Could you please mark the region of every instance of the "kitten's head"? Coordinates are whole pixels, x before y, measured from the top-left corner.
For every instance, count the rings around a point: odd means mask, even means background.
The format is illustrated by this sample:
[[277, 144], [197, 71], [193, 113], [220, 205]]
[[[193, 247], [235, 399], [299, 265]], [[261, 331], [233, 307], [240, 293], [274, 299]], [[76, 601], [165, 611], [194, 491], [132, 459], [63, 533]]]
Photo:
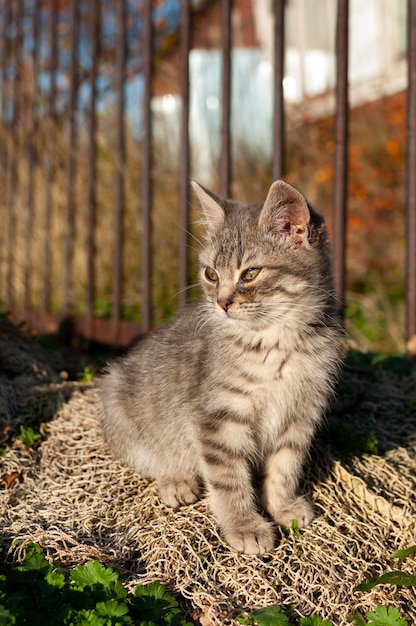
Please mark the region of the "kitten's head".
[[293, 330], [321, 322], [333, 304], [329, 262], [328, 240], [324, 219], [309, 206], [302, 194], [286, 182], [279, 180], [272, 184], [264, 205], [245, 205], [234, 201], [221, 199], [195, 182], [192, 183], [202, 209], [202, 217], [205, 227], [205, 244], [200, 254], [200, 280], [203, 290], [215, 316], [229, 326], [247, 331], [262, 331], [277, 327], [281, 330]]

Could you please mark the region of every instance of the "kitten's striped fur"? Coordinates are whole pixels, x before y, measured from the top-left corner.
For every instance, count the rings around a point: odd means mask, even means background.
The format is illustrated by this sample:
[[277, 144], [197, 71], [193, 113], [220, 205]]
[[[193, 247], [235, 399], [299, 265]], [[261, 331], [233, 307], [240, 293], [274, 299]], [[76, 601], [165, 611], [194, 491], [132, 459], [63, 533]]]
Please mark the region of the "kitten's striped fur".
[[200, 281], [205, 295], [201, 302], [179, 314], [172, 322], [144, 339], [124, 358], [110, 366], [101, 383], [104, 434], [113, 452], [140, 473], [158, 479], [161, 499], [172, 507], [195, 502], [203, 485], [209, 494], [210, 505], [226, 541], [237, 551], [262, 554], [274, 546], [274, 523], [289, 526], [294, 518], [303, 527], [313, 519], [312, 505], [297, 492], [303, 464], [316, 428], [326, 408], [338, 367], [342, 334], [335, 316], [327, 235], [324, 220], [307, 203], [299, 192], [281, 180], [272, 185], [263, 207], [221, 200], [195, 183], [194, 188], [201, 204], [206, 228], [205, 244], [200, 254]]

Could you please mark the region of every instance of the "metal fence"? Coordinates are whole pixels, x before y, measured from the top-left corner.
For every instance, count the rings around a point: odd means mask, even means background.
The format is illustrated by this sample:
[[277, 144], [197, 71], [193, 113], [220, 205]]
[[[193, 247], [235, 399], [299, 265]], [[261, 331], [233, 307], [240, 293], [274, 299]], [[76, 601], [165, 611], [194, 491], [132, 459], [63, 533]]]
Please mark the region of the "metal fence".
[[[189, 223], [190, 219], [189, 56], [194, 22], [211, 3], [183, 0], [178, 4], [177, 26], [170, 26], [162, 12], [163, 3], [95, 0], [83, 4], [80, 0], [3, 0], [1, 5], [0, 46], [1, 117], [0, 124], [0, 212], [2, 223], [0, 234], [0, 304], [37, 330], [70, 332], [94, 341], [123, 345], [152, 326], [154, 275], [154, 231], [155, 161], [159, 158], [155, 151], [151, 103], [162, 32], [177, 52], [178, 72], [177, 88], [182, 100], [177, 174], [178, 197], [176, 262], [178, 305], [184, 304], [191, 272]], [[349, 1], [337, 0], [336, 48], [337, 68], [333, 202], [333, 237], [335, 282], [341, 309], [344, 304], [348, 162], [348, 31]], [[416, 0], [408, 0], [407, 180], [406, 197], [407, 233], [406, 264], [407, 339], [416, 335]], [[231, 142], [232, 0], [219, 0], [222, 65], [221, 152], [219, 160], [219, 194], [230, 195], [232, 172]], [[285, 112], [283, 89], [285, 50], [285, 0], [274, 0], [274, 106], [272, 179], [285, 176]], [[136, 108], [141, 110], [140, 127], [133, 140], [127, 121], [126, 85], [132, 76], [139, 79]], [[126, 272], [129, 277], [130, 314], [126, 314], [124, 287]], [[99, 288], [105, 289], [108, 302], [101, 303], [96, 301]], [[126, 229], [130, 231], [132, 242], [126, 249]]]

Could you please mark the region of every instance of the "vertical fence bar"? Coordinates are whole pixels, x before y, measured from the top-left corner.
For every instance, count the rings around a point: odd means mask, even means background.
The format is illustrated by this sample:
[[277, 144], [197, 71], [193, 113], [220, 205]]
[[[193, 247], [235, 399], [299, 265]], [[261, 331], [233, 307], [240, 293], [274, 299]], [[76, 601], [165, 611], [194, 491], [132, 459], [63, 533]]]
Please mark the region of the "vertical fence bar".
[[142, 170], [142, 287], [142, 323], [143, 333], [150, 329], [152, 304], [151, 297], [151, 218], [152, 193], [151, 189], [152, 167], [152, 129], [151, 98], [153, 59], [152, 24], [152, 0], [145, 0], [143, 12], [143, 50], [142, 54], [143, 60], [144, 91], [143, 98], [143, 129], [142, 158], [143, 163]]
[[[408, 15], [407, 19], [408, 27], [408, 51], [407, 55], [408, 69], [407, 114], [407, 150], [406, 173], [406, 229], [407, 237], [406, 260], [406, 338], [408, 342], [416, 336], [416, 0], [408, 0], [407, 5]], [[412, 348], [412, 353], [416, 353], [416, 348]]]
[[231, 187], [231, 129], [230, 125], [231, 113], [231, 82], [232, 78], [231, 57], [231, 47], [232, 29], [231, 25], [232, 7], [232, 0], [221, 0], [221, 10], [222, 60], [222, 98], [221, 109], [222, 113], [221, 128], [221, 149], [220, 160], [219, 187], [220, 195], [227, 198], [230, 197]]
[[125, 75], [127, 55], [126, 26], [126, 0], [120, 0], [117, 4], [117, 50], [116, 69], [117, 77], [116, 92], [117, 96], [116, 117], [116, 162], [115, 185], [114, 228], [113, 280], [112, 307], [112, 344], [117, 344], [120, 321], [122, 312], [121, 307], [122, 283], [123, 225], [123, 219], [125, 199], [125, 126], [124, 122], [125, 108]]
[[21, 65], [20, 60], [22, 41], [22, 7], [20, 1], [13, 4], [12, 19], [14, 23], [11, 61], [12, 81], [10, 104], [11, 108], [10, 115], [8, 149], [9, 153], [6, 185], [7, 193], [7, 211], [8, 215], [7, 230], [7, 281], [6, 302], [7, 308], [13, 308], [14, 302], [14, 288], [16, 252], [16, 207], [17, 169], [19, 146], [19, 130]]
[[336, 104], [335, 119], [334, 190], [333, 213], [333, 247], [334, 253], [333, 266], [335, 286], [335, 292], [339, 311], [342, 315], [345, 303], [345, 290], [346, 228], [348, 168], [348, 144], [349, 100], [348, 95], [349, 13], [349, 0], [338, 0], [336, 32]]
[[88, 160], [89, 164], [88, 179], [87, 222], [87, 272], [86, 333], [89, 339], [92, 335], [95, 291], [95, 241], [96, 207], [97, 163], [97, 118], [96, 111], [99, 50], [100, 24], [100, 0], [90, 0], [89, 32], [91, 51], [90, 90], [88, 129], [89, 142], [88, 151]]
[[285, 123], [284, 100], [283, 84], [284, 72], [285, 38], [285, 0], [275, 0], [274, 17], [274, 112], [273, 135], [273, 152], [272, 173], [273, 181], [283, 177], [285, 173], [285, 160], [284, 156], [285, 136]]
[[[1, 112], [0, 136], [1, 140], [0, 149], [0, 184], [2, 189], [6, 189], [6, 177], [8, 157], [8, 151], [6, 127], [6, 110], [7, 88], [7, 33], [10, 16], [10, 8], [8, 2], [4, 2], [2, 14], [1, 39]], [[6, 234], [3, 229], [0, 229], [0, 295], [1, 301], [5, 301], [6, 293]]]
[[30, 305], [31, 287], [30, 280], [30, 276], [32, 269], [32, 253], [34, 210], [35, 176], [35, 139], [37, 132], [37, 119], [38, 83], [39, 65], [38, 61], [40, 0], [35, 0], [32, 15], [32, 55], [31, 62], [32, 68], [31, 83], [31, 101], [29, 107], [29, 114], [27, 140], [27, 165], [28, 171], [27, 194], [26, 219], [26, 251], [24, 271], [24, 282], [23, 313], [25, 318], [27, 318]]
[[180, 80], [181, 102], [181, 126], [179, 186], [179, 283], [179, 307], [183, 306], [187, 299], [187, 287], [189, 283], [189, 186], [190, 160], [189, 129], [189, 62], [190, 40], [190, 0], [182, 0], [181, 4], [180, 49], [180, 68], [181, 76]]
[[49, 5], [50, 17], [49, 40], [49, 77], [50, 81], [48, 99], [47, 141], [46, 170], [46, 182], [45, 217], [44, 237], [43, 241], [44, 245], [44, 274], [43, 297], [43, 308], [45, 312], [49, 311], [51, 303], [51, 280], [50, 282], [52, 257], [51, 240], [52, 218], [52, 195], [54, 175], [54, 166], [53, 149], [56, 130], [55, 107], [56, 102], [58, 61], [57, 38], [58, 0], [50, 0]]
[[65, 222], [66, 220], [66, 228], [64, 250], [63, 303], [63, 310], [65, 314], [69, 313], [71, 305], [71, 292], [73, 273], [73, 245], [75, 230], [75, 184], [77, 135], [76, 130], [77, 96], [78, 92], [77, 78], [78, 66], [78, 0], [71, 0], [70, 5], [70, 75], [68, 110], [68, 136], [67, 140], [68, 150], [66, 168], [67, 200]]

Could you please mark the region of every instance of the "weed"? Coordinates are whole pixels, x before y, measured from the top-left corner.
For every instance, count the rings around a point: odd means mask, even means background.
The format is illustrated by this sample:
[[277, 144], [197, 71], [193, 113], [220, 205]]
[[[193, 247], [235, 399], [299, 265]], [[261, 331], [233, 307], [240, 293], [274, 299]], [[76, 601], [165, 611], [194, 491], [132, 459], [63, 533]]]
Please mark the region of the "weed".
[[378, 606], [374, 612], [368, 612], [365, 620], [359, 613], [355, 613], [350, 620], [357, 626], [408, 626], [408, 623], [406, 619], [402, 617], [397, 609], [393, 607]]
[[86, 366], [83, 371], [79, 374], [78, 379], [79, 383], [87, 383], [91, 382], [94, 378], [95, 377], [95, 373], [93, 369], [91, 367], [87, 366]]
[[25, 445], [30, 448], [36, 447], [40, 442], [42, 435], [38, 432], [36, 432], [32, 427], [28, 427], [20, 426], [20, 434], [17, 438]]
[[245, 626], [291, 626], [287, 612], [279, 606], [273, 606], [255, 610], [249, 613], [245, 612], [237, 618], [237, 621]]
[[182, 616], [176, 599], [158, 582], [136, 587], [134, 596], [129, 596], [120, 581], [118, 573], [111, 568], [105, 567], [97, 561], [92, 561], [68, 571], [46, 560], [39, 544], [29, 544], [22, 565], [15, 564], [8, 568], [3, 567], [3, 572], [0, 576], [0, 624], [4, 626], [23, 624], [34, 626], [55, 626], [59, 624], [66, 626], [109, 626], [116, 624], [147, 626], [154, 625], [191, 626]]
[[347, 460], [353, 457], [359, 457], [371, 454], [377, 454], [379, 450], [379, 442], [375, 435], [371, 432], [359, 433], [351, 426], [332, 416], [322, 428], [320, 433], [321, 439], [335, 450], [336, 454]]
[[[295, 626], [291, 619], [289, 610], [278, 606], [274, 606], [243, 613], [236, 620], [245, 626]], [[408, 626], [408, 622], [399, 612], [397, 608], [381, 605], [376, 608], [374, 612], [368, 612], [365, 618], [357, 611], [349, 618], [356, 626]], [[378, 584], [390, 584], [400, 586], [416, 586], [416, 575], [398, 571], [392, 571], [355, 587], [353, 591], [369, 591]], [[332, 622], [321, 618], [315, 615], [304, 617], [298, 622], [299, 626], [333, 626]], [[390, 558], [404, 559], [416, 553], [416, 544], [407, 548], [391, 553]], [[296, 520], [293, 520], [292, 527], [293, 532], [297, 527]]]
[[[237, 621], [245, 626], [294, 626], [294, 622], [290, 621], [290, 609], [284, 609], [278, 606], [272, 606], [267, 608], [255, 610], [249, 613], [244, 613], [237, 618]], [[332, 621], [324, 620], [314, 614], [313, 616], [300, 618], [299, 626], [333, 626]]]
[[[369, 591], [378, 585], [385, 584], [400, 586], [405, 586], [416, 587], [416, 574], [411, 574], [400, 571], [393, 571], [387, 572], [378, 577], [372, 578], [367, 582], [359, 585], [354, 588], [354, 592]], [[390, 555], [390, 558], [395, 558], [404, 559], [413, 554], [416, 553], [416, 545], [411, 546], [411, 547], [401, 550], [395, 552]]]

